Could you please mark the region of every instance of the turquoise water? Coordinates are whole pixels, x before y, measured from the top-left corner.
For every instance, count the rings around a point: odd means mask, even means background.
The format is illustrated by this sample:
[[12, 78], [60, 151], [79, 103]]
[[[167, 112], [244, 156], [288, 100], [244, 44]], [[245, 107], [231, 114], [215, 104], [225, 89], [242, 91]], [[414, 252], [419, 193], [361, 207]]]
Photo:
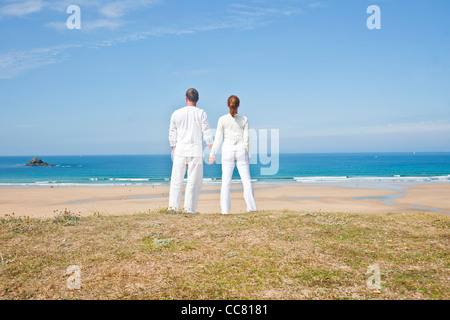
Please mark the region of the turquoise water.
[[[450, 153], [345, 153], [340, 154], [279, 154], [279, 168], [275, 175], [262, 175], [261, 169], [277, 165], [273, 163], [265, 165], [259, 163], [250, 165], [252, 179], [256, 182], [285, 182], [297, 184], [347, 182], [357, 183], [370, 181], [427, 182], [450, 182]], [[0, 157], [0, 186], [38, 186], [59, 185], [63, 186], [90, 185], [156, 185], [169, 183], [172, 163], [170, 155], [127, 155], [125, 156], [38, 156], [45, 162], [56, 165], [52, 167], [28, 167], [23, 165], [36, 156], [20, 157]], [[204, 184], [213, 184], [220, 183], [221, 169], [219, 164], [212, 165], [204, 164]], [[233, 178], [238, 182], [239, 176], [236, 169]]]

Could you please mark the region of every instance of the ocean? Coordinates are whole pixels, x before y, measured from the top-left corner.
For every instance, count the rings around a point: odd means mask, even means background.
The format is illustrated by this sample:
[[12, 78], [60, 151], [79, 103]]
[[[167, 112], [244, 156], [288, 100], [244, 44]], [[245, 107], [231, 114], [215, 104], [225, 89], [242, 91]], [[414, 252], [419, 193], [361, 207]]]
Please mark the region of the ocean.
[[[256, 183], [330, 184], [337, 183], [349, 183], [356, 184], [370, 182], [427, 183], [433, 182], [444, 183], [450, 183], [450, 153], [340, 153], [318, 154], [280, 154], [277, 160], [273, 154], [271, 164], [263, 160], [267, 164], [257, 163], [250, 166], [252, 180]], [[45, 162], [55, 165], [51, 167], [33, 167], [23, 166], [36, 156], [6, 156], [0, 157], [0, 187], [66, 186], [125, 186], [160, 185], [169, 184], [172, 164], [170, 155], [112, 155], [110, 156], [38, 156]], [[221, 164], [210, 165], [205, 163], [204, 168], [204, 184], [221, 184]], [[238, 172], [236, 168], [232, 179], [235, 184], [240, 182]], [[268, 175], [264, 173], [269, 167], [274, 174]]]

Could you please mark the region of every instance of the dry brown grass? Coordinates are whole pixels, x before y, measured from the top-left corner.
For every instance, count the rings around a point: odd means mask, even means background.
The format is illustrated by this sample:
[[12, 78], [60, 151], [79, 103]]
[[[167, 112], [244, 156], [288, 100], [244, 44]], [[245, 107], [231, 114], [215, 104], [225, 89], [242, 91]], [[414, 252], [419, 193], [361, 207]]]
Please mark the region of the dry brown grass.
[[[272, 212], [259, 212], [239, 215], [201, 214], [197, 215], [175, 214], [163, 211], [121, 216], [95, 216], [84, 218], [65, 212], [52, 219], [33, 219], [9, 216], [0, 220], [0, 299], [449, 299], [449, 234], [450, 218], [444, 215], [432, 214], [397, 214], [371, 215], [330, 213]], [[368, 265], [377, 264], [381, 270], [381, 293], [375, 293], [366, 286]], [[81, 290], [68, 290], [66, 270], [71, 265], [79, 265], [81, 269]]]

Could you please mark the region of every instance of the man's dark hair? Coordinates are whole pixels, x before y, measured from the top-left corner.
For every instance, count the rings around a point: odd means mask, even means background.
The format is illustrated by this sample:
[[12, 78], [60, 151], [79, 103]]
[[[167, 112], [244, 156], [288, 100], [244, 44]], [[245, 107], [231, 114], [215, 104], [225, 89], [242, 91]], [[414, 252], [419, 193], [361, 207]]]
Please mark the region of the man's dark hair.
[[187, 90], [186, 95], [187, 99], [192, 102], [195, 103], [197, 103], [199, 99], [199, 94], [197, 90], [193, 88], [191, 88]]

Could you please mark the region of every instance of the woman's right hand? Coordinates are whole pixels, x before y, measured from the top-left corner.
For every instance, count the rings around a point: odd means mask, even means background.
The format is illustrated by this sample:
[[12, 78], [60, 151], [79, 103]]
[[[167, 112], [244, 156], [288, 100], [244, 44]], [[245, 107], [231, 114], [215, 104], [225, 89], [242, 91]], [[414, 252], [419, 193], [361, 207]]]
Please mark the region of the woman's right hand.
[[215, 162], [216, 158], [214, 157], [208, 157], [209, 162], [211, 165]]

